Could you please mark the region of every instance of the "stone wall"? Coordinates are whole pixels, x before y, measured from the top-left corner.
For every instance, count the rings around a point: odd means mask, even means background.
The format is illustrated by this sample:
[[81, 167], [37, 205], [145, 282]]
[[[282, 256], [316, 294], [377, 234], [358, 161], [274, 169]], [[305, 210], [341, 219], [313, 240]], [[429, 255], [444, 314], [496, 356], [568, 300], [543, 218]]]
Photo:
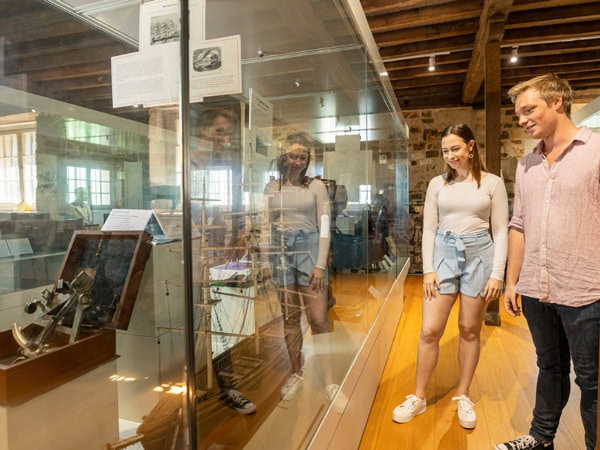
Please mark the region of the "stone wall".
[[[462, 122], [470, 126], [474, 131], [480, 152], [485, 156], [485, 111], [468, 108], [455, 108], [451, 109], [429, 110], [403, 112], [409, 128], [409, 201], [410, 223], [409, 254], [411, 258], [411, 273], [422, 273], [421, 245], [423, 208], [427, 186], [430, 179], [444, 171], [444, 164], [441, 154], [440, 132], [449, 124]], [[526, 134], [518, 125], [517, 119], [512, 108], [502, 109], [501, 146], [501, 165], [502, 175], [506, 183], [510, 205], [513, 191], [514, 176], [518, 159], [524, 154], [525, 142], [528, 138]]]

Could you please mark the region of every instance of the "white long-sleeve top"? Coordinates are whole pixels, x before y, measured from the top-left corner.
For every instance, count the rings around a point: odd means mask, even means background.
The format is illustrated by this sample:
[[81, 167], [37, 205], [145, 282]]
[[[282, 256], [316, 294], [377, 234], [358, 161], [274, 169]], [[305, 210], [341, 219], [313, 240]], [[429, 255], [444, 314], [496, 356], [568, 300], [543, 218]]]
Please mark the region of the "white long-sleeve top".
[[482, 180], [479, 189], [476, 181], [445, 183], [445, 174], [434, 177], [428, 185], [424, 209], [422, 246], [423, 268], [423, 274], [434, 272], [433, 264], [434, 242], [437, 231], [450, 232], [456, 235], [470, 234], [489, 229], [491, 223], [494, 246], [494, 259], [491, 277], [503, 281], [507, 255], [508, 239], [508, 203], [506, 189], [502, 179], [496, 175], [488, 173]]
[[267, 198], [269, 215], [267, 224], [280, 231], [289, 231], [293, 232], [301, 230], [307, 231], [312, 230], [318, 230], [320, 234], [319, 245], [319, 252], [316, 265], [322, 267], [326, 267], [330, 243], [330, 229], [320, 229], [323, 222], [323, 216], [327, 216], [325, 222], [329, 227], [331, 210], [331, 205], [327, 189], [321, 180], [315, 179], [306, 186], [283, 186], [279, 190], [279, 180], [272, 180], [265, 188], [265, 194]]

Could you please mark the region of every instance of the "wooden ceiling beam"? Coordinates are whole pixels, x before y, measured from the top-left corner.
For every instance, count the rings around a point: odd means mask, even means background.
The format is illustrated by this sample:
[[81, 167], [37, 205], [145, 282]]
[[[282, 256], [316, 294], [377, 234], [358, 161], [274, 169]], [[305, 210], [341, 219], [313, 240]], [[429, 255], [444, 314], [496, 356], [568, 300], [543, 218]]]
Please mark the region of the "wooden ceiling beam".
[[447, 4], [430, 6], [399, 12], [391, 12], [387, 14], [367, 17], [371, 31], [375, 34], [383, 32], [430, 26], [450, 22], [457, 22], [479, 18], [481, 10], [480, 5], [475, 2], [462, 2], [459, 4]]
[[406, 58], [412, 56], [420, 56], [458, 51], [463, 51], [473, 46], [474, 35], [464, 35], [451, 38], [447, 38], [427, 40], [424, 39], [420, 41], [380, 49], [380, 54], [384, 62], [395, 57]]
[[[394, 0], [362, 0], [361, 5], [367, 16], [381, 14], [387, 14], [400, 11], [426, 7], [430, 5], [432, 1], [426, 0], [406, 0], [402, 1]], [[436, 0], [436, 4], [457, 3], [456, 0]]]
[[[599, 39], [579, 40], [575, 40], [553, 44], [527, 45], [518, 45], [518, 49], [519, 55], [525, 58], [529, 56], [535, 57], [546, 56], [559, 56], [568, 59], [572, 59], [572, 55], [576, 53], [600, 50], [600, 37]], [[503, 48], [503, 53], [505, 57], [509, 56], [512, 50], [511, 46]]]
[[526, 68], [535, 68], [553, 66], [562, 66], [575, 65], [583, 63], [595, 63], [595, 67], [598, 68], [600, 60], [600, 48], [599, 50], [574, 52], [569, 56], [562, 54], [547, 54], [541, 59], [538, 54], [520, 54], [518, 63], [514, 64], [506, 59], [503, 62], [502, 67], [503, 73], [509, 73], [514, 70], [518, 70]]
[[[567, 7], [573, 5], [583, 5], [591, 3], [596, 3], [598, 0], [543, 0], [543, 8]], [[534, 13], [540, 9], [540, 0], [520, 0], [511, 7], [511, 13], [514, 12], [529, 11], [530, 13]]]
[[507, 29], [504, 35], [503, 44], [508, 45], [519, 45], [537, 43], [545, 43], [567, 41], [571, 39], [594, 38], [598, 38], [600, 27], [600, 21], [594, 19], [594, 21], [578, 23], [576, 26], [572, 23], [561, 25], [517, 28]]
[[[417, 56], [417, 57], [399, 61], [390, 62], [386, 64], [386, 69], [389, 73], [398, 70], [403, 70], [418, 67], [428, 67], [428, 56]], [[471, 55], [471, 50], [467, 51], [458, 51], [447, 54], [436, 55], [436, 65], [441, 65], [463, 63], [470, 61]]]
[[[411, 79], [415, 78], [431, 77], [436, 75], [436, 71], [429, 71], [427, 63], [421, 67], [398, 70], [387, 70], [388, 74], [388, 78], [392, 81], [400, 79]], [[447, 64], [443, 65], [443, 73], [446, 75], [455, 75], [460, 74], [461, 76], [466, 73], [467, 67], [467, 63], [457, 63], [455, 64]], [[441, 65], [438, 65], [436, 60], [436, 68], [442, 69]]]
[[507, 19], [506, 25], [506, 29], [543, 26], [560, 25], [570, 23], [576, 23], [599, 20], [600, 18], [600, 3], [596, 2], [590, 4], [578, 5], [571, 4], [558, 7], [548, 8], [549, 7], [538, 8], [534, 11], [531, 10], [511, 12]]
[[435, 39], [446, 39], [466, 35], [474, 35], [477, 31], [478, 23], [478, 19], [470, 19], [452, 23], [446, 23], [433, 25], [417, 29], [412, 28], [374, 34], [375, 41], [380, 48], [401, 45]]
[[440, 86], [446, 84], [454, 84], [458, 82], [462, 81], [463, 77], [457, 76], [438, 75], [425, 78], [413, 79], [403, 79], [395, 80], [392, 84], [395, 90], [402, 88], [411, 89], [417, 87], [434, 86]]
[[485, 48], [488, 43], [495, 40], [501, 41], [504, 33], [503, 24], [506, 20], [514, 0], [485, 0], [478, 31], [475, 40], [472, 57], [465, 79], [462, 95], [462, 102], [468, 104], [472, 103], [480, 88], [484, 79]]

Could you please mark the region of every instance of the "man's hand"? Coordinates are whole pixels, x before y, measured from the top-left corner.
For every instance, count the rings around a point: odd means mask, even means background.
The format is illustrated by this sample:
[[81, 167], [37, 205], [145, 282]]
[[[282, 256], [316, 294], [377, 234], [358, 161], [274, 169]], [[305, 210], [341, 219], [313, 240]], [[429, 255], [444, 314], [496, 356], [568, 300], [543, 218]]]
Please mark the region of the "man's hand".
[[504, 298], [504, 307], [507, 313], [513, 317], [517, 317], [517, 316], [521, 315], [521, 309], [518, 302], [518, 295], [516, 292], [516, 286], [513, 284], [509, 285], [507, 284], [504, 295], [503, 300]]

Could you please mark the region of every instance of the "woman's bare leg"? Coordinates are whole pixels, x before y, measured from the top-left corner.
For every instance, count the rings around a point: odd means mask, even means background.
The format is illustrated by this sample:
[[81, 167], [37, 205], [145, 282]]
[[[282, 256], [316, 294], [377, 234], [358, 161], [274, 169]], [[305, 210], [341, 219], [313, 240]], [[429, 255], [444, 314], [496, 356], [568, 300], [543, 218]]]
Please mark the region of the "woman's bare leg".
[[418, 347], [416, 376], [415, 395], [420, 398], [426, 398], [426, 389], [432, 374], [437, 364], [439, 352], [439, 343], [445, 329], [449, 315], [453, 305], [457, 298], [457, 294], [441, 294], [437, 293], [435, 300], [423, 300], [422, 311], [422, 322], [420, 339]]

